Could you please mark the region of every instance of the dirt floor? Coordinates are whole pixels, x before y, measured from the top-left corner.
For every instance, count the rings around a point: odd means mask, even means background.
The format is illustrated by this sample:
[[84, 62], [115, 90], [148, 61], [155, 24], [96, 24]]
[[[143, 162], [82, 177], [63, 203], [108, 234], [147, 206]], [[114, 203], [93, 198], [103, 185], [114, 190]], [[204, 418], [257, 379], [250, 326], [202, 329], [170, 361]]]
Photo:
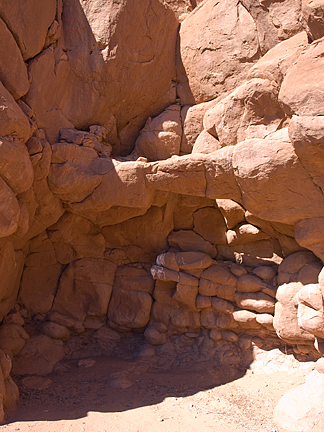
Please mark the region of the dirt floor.
[[251, 369], [244, 371], [206, 366], [197, 372], [180, 370], [174, 371], [152, 370], [148, 362], [134, 362], [105, 357], [95, 357], [79, 360], [71, 360], [62, 364], [61, 369], [47, 377], [32, 377], [24, 378], [19, 382], [21, 397], [20, 404], [17, 411], [7, 424], [0, 427], [1, 431], [8, 432], [18, 431], [23, 432], [150, 432], [241, 432], [245, 431], [270, 432], [282, 432], [272, 422], [272, 412], [281, 396], [291, 388], [304, 382], [305, 375], [310, 369], [312, 364], [296, 367], [297, 362], [284, 360], [276, 364], [273, 358], [266, 360], [261, 356], [259, 361], [255, 362]]

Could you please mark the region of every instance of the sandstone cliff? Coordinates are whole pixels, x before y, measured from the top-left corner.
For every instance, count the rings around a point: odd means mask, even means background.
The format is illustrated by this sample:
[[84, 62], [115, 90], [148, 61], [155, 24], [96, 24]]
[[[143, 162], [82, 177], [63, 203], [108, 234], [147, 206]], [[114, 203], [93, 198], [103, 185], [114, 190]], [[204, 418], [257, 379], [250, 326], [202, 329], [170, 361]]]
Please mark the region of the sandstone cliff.
[[63, 357], [77, 355], [82, 346], [123, 356], [123, 339], [134, 337], [138, 342], [131, 355], [150, 355], [157, 366], [176, 366], [189, 364], [192, 359], [248, 368], [248, 354], [255, 345], [269, 348], [288, 344], [298, 359], [315, 359], [324, 356], [324, 282], [322, 269], [324, 257], [324, 2], [307, 0], [259, 1], [197, 0], [89, 0], [0, 0], [0, 280], [0, 366], [1, 420], [12, 410], [18, 398], [18, 390], [10, 375], [48, 374]]

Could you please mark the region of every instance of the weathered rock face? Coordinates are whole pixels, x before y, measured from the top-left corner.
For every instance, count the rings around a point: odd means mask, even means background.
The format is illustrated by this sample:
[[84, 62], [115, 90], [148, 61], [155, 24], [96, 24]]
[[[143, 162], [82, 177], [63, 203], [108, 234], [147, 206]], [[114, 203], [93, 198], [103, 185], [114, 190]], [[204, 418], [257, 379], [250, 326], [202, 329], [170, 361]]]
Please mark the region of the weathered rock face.
[[[63, 127], [74, 127], [81, 129], [99, 122], [108, 129], [110, 142], [114, 145], [115, 153], [129, 152], [139, 130], [149, 115], [157, 113], [175, 100], [175, 50], [176, 34], [178, 23], [172, 12], [157, 0], [138, 3], [131, 0], [119, 2], [80, 2], [76, 0], [65, 0], [58, 21], [55, 39], [59, 39], [28, 63], [31, 77], [31, 87], [25, 99], [35, 113], [40, 127], [45, 127], [51, 144], [57, 140], [59, 130]], [[163, 74], [160, 73], [163, 64]], [[159, 80], [154, 79], [159, 74]], [[85, 41], [80, 45], [79, 40]]]
[[271, 2], [269, 7], [265, 7], [256, 1], [250, 0], [242, 2], [208, 0], [201, 4], [182, 24], [180, 32], [180, 54], [178, 60], [178, 72], [180, 79], [178, 90], [183, 104], [198, 103], [208, 101], [233, 89], [243, 81], [252, 63], [281, 40], [288, 38], [302, 30], [298, 20], [300, 13], [300, 5], [298, 1]]
[[86, 350], [109, 354], [146, 357], [150, 353], [152, 365], [165, 368], [190, 365], [204, 361], [245, 368], [255, 346], [287, 346], [299, 360], [314, 359], [324, 355], [324, 292], [323, 273], [324, 247], [323, 64], [323, 2], [286, 0], [278, 2], [194, 0], [90, 0], [33, 0], [26, 4], [4, 0], [0, 4], [0, 174], [0, 422], [18, 400], [18, 390], [10, 375], [47, 375], [64, 356], [75, 357]]

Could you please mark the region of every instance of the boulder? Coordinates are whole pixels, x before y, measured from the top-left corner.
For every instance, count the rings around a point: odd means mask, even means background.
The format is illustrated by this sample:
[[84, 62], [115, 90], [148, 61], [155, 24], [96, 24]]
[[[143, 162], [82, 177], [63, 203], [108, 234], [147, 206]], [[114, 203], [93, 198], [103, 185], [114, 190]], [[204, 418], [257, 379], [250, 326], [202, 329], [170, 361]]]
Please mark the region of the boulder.
[[235, 292], [235, 300], [238, 307], [244, 309], [255, 311], [259, 313], [273, 313], [275, 309], [275, 302], [273, 298], [268, 295], [261, 292], [253, 293], [247, 293]]
[[201, 296], [205, 296], [209, 297], [212, 296], [216, 296], [223, 299], [231, 301], [235, 301], [234, 295], [236, 291], [236, 290], [235, 286], [227, 285], [225, 285], [221, 283], [214, 282], [203, 277], [201, 277], [199, 281], [199, 293]]
[[179, 155], [182, 132], [180, 113], [180, 105], [171, 105], [158, 116], [152, 119], [149, 117], [144, 127], [141, 131], [135, 143], [135, 147], [132, 154], [135, 156], [144, 156], [150, 161], [166, 159], [174, 155]]
[[304, 285], [312, 284], [316, 284], [318, 281], [319, 274], [322, 269], [322, 263], [320, 262], [313, 262], [308, 264], [307, 264], [298, 272], [297, 279], [299, 281]]
[[146, 178], [149, 185], [158, 190], [178, 193], [186, 195], [191, 195], [201, 197], [207, 196], [206, 191], [206, 179], [204, 161], [204, 155], [197, 154], [180, 157], [175, 156], [169, 159], [153, 164], [151, 164], [150, 169], [147, 169]]
[[179, 282], [179, 280], [180, 276], [178, 272], [171, 270], [168, 269], [161, 266], [157, 266], [153, 265], [151, 269], [151, 273], [154, 279], [168, 282], [172, 281], [175, 282]]
[[297, 276], [302, 269], [309, 264], [316, 263], [317, 259], [313, 253], [309, 251], [301, 251], [290, 255], [283, 260], [280, 264], [278, 268], [278, 284], [280, 285], [286, 283], [299, 281], [298, 276]]
[[[234, 147], [233, 156], [233, 165], [235, 176], [242, 191], [243, 203], [244, 207], [256, 216], [265, 220], [290, 224], [294, 224], [299, 220], [311, 217], [321, 216], [324, 209], [324, 202], [321, 193], [311, 179], [298, 158], [288, 138], [287, 130], [284, 129], [264, 140], [256, 139], [244, 141]], [[262, 196], [262, 204], [260, 198]]]
[[295, 237], [298, 244], [305, 248], [309, 249], [319, 258], [323, 261], [324, 259], [324, 248], [323, 237], [324, 217], [315, 217], [311, 218], [302, 220], [295, 225]]
[[[83, 169], [87, 171], [82, 183], [85, 187], [84, 191], [80, 190], [81, 193], [89, 196], [81, 201], [75, 196], [75, 203], [72, 208], [74, 212], [82, 212], [86, 217], [88, 213], [96, 211], [105, 211], [114, 206], [118, 206], [136, 208], [144, 208], [148, 209], [152, 203], [154, 198], [154, 192], [151, 187], [147, 183], [145, 177], [145, 170], [146, 166], [143, 161], [120, 162], [116, 160], [111, 160], [107, 158], [97, 158], [89, 164], [89, 168], [84, 167], [80, 164], [74, 165], [71, 169], [72, 180], [77, 182], [78, 176], [82, 176]], [[63, 179], [64, 185], [71, 194], [67, 201], [74, 201], [73, 194], [76, 194], [75, 187], [68, 180], [69, 170], [67, 170], [67, 179]], [[105, 166], [105, 170], [102, 171], [102, 175], [95, 174], [93, 164], [97, 162]], [[56, 182], [55, 175], [50, 176], [50, 181]], [[58, 185], [60, 188], [60, 178], [58, 178]]]
[[62, 275], [53, 305], [53, 310], [82, 322], [87, 315], [96, 316], [104, 316], [107, 312], [108, 306], [112, 291], [112, 287], [115, 277], [116, 267], [113, 263], [100, 259], [86, 258], [71, 262]]
[[[1, 2], [0, 11], [0, 16], [5, 22], [15, 38], [23, 55], [24, 61], [34, 57], [43, 49], [48, 31], [56, 16], [56, 0], [33, 0], [27, 4], [22, 1], [18, 1], [13, 4], [10, 0], [5, 0]], [[21, 11], [24, 10], [23, 17]]]
[[154, 281], [150, 273], [144, 268], [139, 268], [135, 266], [129, 265], [127, 266], [123, 266], [118, 268], [116, 272], [114, 283], [114, 288], [117, 287], [126, 291], [139, 291], [146, 292], [152, 295], [154, 287]]
[[220, 298], [214, 297], [212, 297], [211, 302], [211, 307], [218, 311], [226, 313], [233, 314], [234, 310], [234, 305], [228, 301], [225, 300]]
[[156, 264], [158, 265], [177, 272], [179, 271], [179, 267], [177, 261], [175, 253], [171, 252], [169, 252], [162, 254], [158, 255], [157, 259], [156, 260]]
[[68, 161], [63, 164], [52, 164], [48, 179], [50, 188], [54, 195], [58, 197], [61, 200], [68, 202], [80, 202], [87, 198], [100, 184], [102, 180], [102, 176], [95, 174], [89, 167], [73, 162]]
[[273, 267], [267, 266], [257, 266], [259, 267], [255, 267], [252, 271], [253, 274], [260, 278], [265, 280], [269, 280], [273, 279], [276, 275], [277, 274], [275, 269]]
[[112, 326], [126, 330], [143, 328], [149, 323], [152, 304], [153, 299], [149, 293], [140, 291], [127, 291], [121, 288], [114, 286], [111, 300], [109, 305], [108, 314], [108, 321]]
[[299, 1], [287, 0], [280, 2], [275, 2], [267, 3], [266, 6], [258, 1], [252, 0], [243, 0], [242, 4], [245, 6], [253, 18], [256, 24], [261, 53], [263, 55], [271, 48], [283, 40], [294, 37], [292, 36], [300, 32], [302, 28], [300, 21], [301, 5]]
[[65, 213], [56, 223], [52, 225], [48, 232], [49, 238], [54, 245], [57, 261], [63, 265], [68, 264], [75, 259], [88, 257], [97, 258], [102, 258], [105, 250], [105, 241], [104, 237], [89, 220], [80, 216], [69, 213]]
[[245, 211], [243, 207], [239, 204], [229, 199], [216, 199], [216, 203], [224, 218], [228, 229], [233, 229], [237, 225], [245, 220]]
[[258, 55], [259, 47], [257, 31], [254, 20], [241, 3], [226, 1], [217, 4], [212, 0], [208, 0], [198, 8], [182, 23], [180, 31], [180, 47], [181, 59], [178, 57], [178, 75], [181, 79], [177, 89], [183, 105], [188, 104], [205, 102], [233, 88], [242, 80], [250, 66], [250, 62]]
[[[288, 70], [281, 87], [279, 94], [279, 99], [285, 111], [288, 115], [313, 116], [319, 116], [324, 115], [324, 105], [321, 96], [324, 83], [323, 60], [324, 41], [321, 40], [316, 43], [311, 45], [300, 55], [296, 61]], [[309, 76], [316, 76], [316, 85], [315, 87], [309, 79]]]
[[[233, 155], [235, 147], [231, 146], [227, 146], [215, 152], [205, 156], [206, 175], [207, 187], [205, 192], [206, 197], [214, 199], [231, 199], [238, 203], [242, 203], [242, 193], [235, 177], [233, 167]], [[203, 154], [199, 156], [203, 159]]]
[[[173, 214], [174, 229], [175, 231], [184, 230], [192, 230], [194, 225], [194, 212], [199, 209], [206, 207], [215, 207], [215, 201], [209, 198], [190, 195], [177, 194], [177, 203], [175, 206]], [[156, 191], [157, 194], [168, 193]]]
[[167, 304], [157, 301], [153, 303], [151, 315], [151, 319], [162, 323], [171, 330], [176, 333], [181, 332], [194, 331], [200, 328], [199, 312], [195, 312], [191, 311], [185, 306], [175, 302], [171, 304]]
[[262, 288], [266, 286], [264, 282], [258, 277], [253, 275], [247, 274], [239, 277], [237, 281], [237, 291], [240, 292], [247, 292], [245, 293], [252, 292], [257, 292], [262, 290]]
[[296, 300], [298, 304], [298, 323], [299, 327], [308, 332], [314, 335], [319, 338], [324, 339], [324, 308], [323, 293], [318, 284], [310, 284], [304, 286], [296, 295]]
[[41, 262], [39, 266], [25, 267], [22, 277], [19, 295], [19, 300], [32, 315], [45, 313], [49, 312], [53, 304], [53, 302], [58, 286], [63, 267], [60, 264], [56, 263], [52, 265], [47, 265], [41, 266]]
[[237, 87], [231, 94], [223, 99], [207, 111], [204, 117], [204, 128], [219, 140], [221, 146], [234, 145], [246, 139], [257, 138], [264, 138], [271, 133], [276, 131], [285, 115], [278, 103], [278, 92], [277, 87], [273, 82], [258, 78], [254, 78]]
[[34, 175], [33, 169], [27, 149], [25, 145], [18, 141], [10, 141], [0, 137], [0, 175], [15, 194], [18, 194], [26, 191], [33, 185]]
[[63, 359], [65, 355], [62, 340], [54, 340], [44, 335], [38, 335], [30, 338], [21, 352], [19, 356], [15, 357], [13, 363], [13, 373], [20, 375], [46, 375], [52, 372], [54, 365]]
[[40, 329], [41, 333], [53, 339], [64, 340], [70, 339], [69, 338], [70, 334], [68, 329], [64, 326], [61, 325], [54, 322], [47, 321], [42, 324], [41, 323]]
[[2, 373], [4, 381], [5, 380], [9, 377], [11, 370], [12, 366], [12, 362], [10, 356], [4, 352], [5, 351], [0, 350], [0, 366]]
[[213, 282], [221, 284], [227, 286], [236, 287], [237, 281], [236, 277], [231, 273], [228, 269], [221, 265], [213, 265], [201, 273], [201, 278], [204, 278]]
[[198, 309], [211, 308], [211, 297], [198, 294], [196, 298], [196, 308]]
[[[174, 201], [170, 199], [167, 205], [161, 208], [153, 206], [142, 216], [138, 216], [116, 225], [106, 226], [101, 230], [105, 238], [107, 248], [118, 248], [126, 246], [136, 246], [140, 248], [148, 254], [152, 254], [151, 260], [155, 261], [156, 255], [168, 249], [167, 237], [173, 229], [173, 215]], [[154, 225], [154, 231], [152, 228]]]
[[274, 81], [280, 86], [288, 70], [297, 59], [302, 52], [308, 47], [308, 41], [306, 32], [301, 32], [285, 40], [280, 42], [272, 48], [252, 66], [248, 73], [247, 79], [257, 78], [266, 79], [270, 81]]
[[313, 341], [315, 337], [298, 326], [297, 304], [294, 299], [296, 295], [304, 286], [300, 283], [290, 283], [279, 286], [276, 297], [277, 297], [277, 302], [275, 306], [275, 311], [273, 325], [278, 336], [279, 337], [287, 342], [294, 343], [302, 341]]
[[6, 415], [7, 416], [9, 416], [13, 414], [16, 409], [19, 399], [19, 390], [17, 385], [12, 378], [12, 377], [9, 376], [4, 382], [5, 386], [5, 394], [3, 402]]
[[259, 328], [259, 326], [257, 323], [257, 317], [260, 315], [251, 311], [241, 309], [243, 310], [235, 310], [233, 313], [233, 317], [234, 321], [244, 328]]
[[180, 150], [184, 153], [192, 153], [193, 148], [196, 141], [198, 137], [204, 130], [203, 123], [203, 119], [206, 112], [209, 108], [215, 104], [215, 101], [209, 101], [209, 102], [197, 104], [192, 106], [190, 105], [186, 105], [182, 107], [181, 112], [182, 125], [183, 131]]
[[164, 333], [159, 332], [156, 328], [149, 326], [145, 330], [144, 334], [145, 342], [146, 342], [152, 345], [161, 345], [167, 342], [167, 335]]
[[218, 139], [211, 135], [208, 131], [204, 130], [198, 136], [192, 149], [192, 153], [210, 154], [218, 150], [222, 147]]
[[3, 42], [0, 48], [1, 63], [0, 66], [0, 79], [3, 84], [11, 94], [14, 99], [18, 99], [27, 93], [29, 87], [29, 83], [26, 64], [25, 64], [20, 51], [13, 36], [2, 19], [0, 17], [0, 38]]
[[179, 269], [185, 271], [196, 271], [203, 270], [209, 267], [213, 262], [212, 258], [208, 255], [202, 252], [194, 251], [190, 252], [178, 252], [175, 254]]
[[238, 336], [237, 334], [229, 330], [224, 330], [220, 332], [221, 334], [221, 339], [228, 342], [232, 343], [236, 343], [237, 342], [239, 337]]
[[274, 328], [273, 324], [274, 318], [271, 314], [267, 314], [263, 313], [264, 314], [257, 314], [256, 317], [256, 322], [265, 327], [271, 330], [275, 329]]
[[222, 312], [223, 311], [218, 311], [212, 308], [206, 308], [201, 311], [201, 326], [206, 328], [209, 329], [225, 329], [230, 326], [233, 320], [231, 314]]
[[176, 287], [176, 290], [172, 298], [177, 301], [185, 305], [191, 309], [195, 310], [196, 308], [196, 299], [198, 292], [198, 286], [189, 285], [178, 283]]
[[222, 244], [226, 244], [226, 227], [224, 219], [220, 211], [216, 208], [205, 208], [197, 210], [194, 214], [194, 226], [193, 230], [200, 235], [205, 239], [216, 245]]

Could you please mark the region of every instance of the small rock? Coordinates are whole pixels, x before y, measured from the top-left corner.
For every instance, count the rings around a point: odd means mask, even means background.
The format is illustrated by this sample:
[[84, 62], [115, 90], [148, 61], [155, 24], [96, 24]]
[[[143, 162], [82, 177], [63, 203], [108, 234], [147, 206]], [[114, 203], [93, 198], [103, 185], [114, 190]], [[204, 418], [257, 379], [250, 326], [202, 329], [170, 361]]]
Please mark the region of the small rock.
[[255, 268], [254, 268], [252, 272], [255, 275], [262, 279], [268, 280], [273, 279], [273, 278], [276, 274], [276, 272], [274, 268], [269, 266], [259, 266]]
[[94, 359], [90, 358], [86, 359], [82, 359], [78, 361], [77, 366], [79, 367], [88, 368], [93, 366], [96, 362]]

